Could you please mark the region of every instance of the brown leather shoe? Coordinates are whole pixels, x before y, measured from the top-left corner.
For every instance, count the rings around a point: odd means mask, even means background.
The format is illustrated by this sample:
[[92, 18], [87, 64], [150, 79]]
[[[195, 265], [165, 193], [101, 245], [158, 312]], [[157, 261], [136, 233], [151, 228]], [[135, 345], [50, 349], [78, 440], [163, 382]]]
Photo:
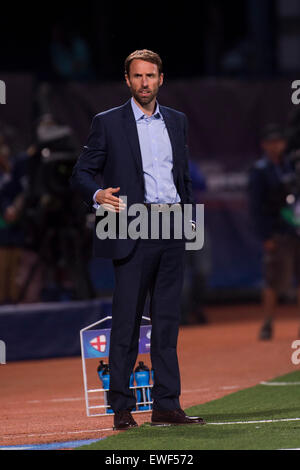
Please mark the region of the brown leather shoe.
[[151, 425], [155, 426], [155, 425], [159, 426], [168, 425], [173, 425], [196, 424], [206, 424], [203, 418], [197, 417], [193, 417], [187, 416], [183, 410], [179, 408], [175, 410], [157, 410], [155, 408], [152, 412], [152, 416]]
[[133, 427], [137, 427], [138, 425], [133, 418], [129, 410], [122, 410], [114, 413], [114, 425], [113, 429], [116, 430], [125, 430], [129, 429]]

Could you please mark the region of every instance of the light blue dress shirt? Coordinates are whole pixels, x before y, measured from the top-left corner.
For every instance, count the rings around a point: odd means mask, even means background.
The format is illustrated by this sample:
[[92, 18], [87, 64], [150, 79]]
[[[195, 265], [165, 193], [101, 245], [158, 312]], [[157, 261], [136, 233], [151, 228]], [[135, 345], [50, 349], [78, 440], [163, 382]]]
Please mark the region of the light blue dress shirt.
[[[180, 202], [180, 197], [174, 183], [172, 170], [173, 166], [173, 159], [171, 143], [163, 117], [160, 112], [158, 102], [154, 113], [150, 116], [146, 115], [135, 102], [131, 97], [131, 104], [136, 122], [141, 154], [145, 185], [145, 203], [175, 203]], [[99, 206], [95, 200], [96, 195], [98, 191], [94, 195], [95, 209]]]
[[180, 202], [180, 196], [179, 196], [174, 183], [172, 171], [173, 165], [173, 159], [171, 143], [163, 117], [160, 111], [158, 102], [154, 113], [150, 116], [144, 114], [132, 97], [131, 103], [136, 122], [140, 146], [145, 185], [145, 202], [150, 203], [173, 203]]

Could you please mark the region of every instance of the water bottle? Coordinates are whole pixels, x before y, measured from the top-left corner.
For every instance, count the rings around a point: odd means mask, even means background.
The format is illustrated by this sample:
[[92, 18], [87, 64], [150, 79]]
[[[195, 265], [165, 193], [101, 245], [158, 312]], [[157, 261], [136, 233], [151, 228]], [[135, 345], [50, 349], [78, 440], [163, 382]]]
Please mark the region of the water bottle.
[[[154, 371], [152, 367], [151, 369], [151, 373], [152, 387], [154, 384]], [[149, 388], [149, 391], [150, 401], [152, 401], [152, 388]], [[151, 407], [152, 409], [152, 405], [150, 405]]]
[[149, 383], [150, 385], [150, 372], [148, 368], [141, 360], [135, 370], [135, 378], [136, 384], [138, 388], [136, 389], [138, 408], [140, 410], [150, 410], [151, 408], [150, 403], [144, 403], [146, 402], [150, 402]]
[[130, 388], [134, 387], [134, 375], [132, 372], [130, 376], [130, 380], [129, 384]]
[[[102, 370], [101, 374], [101, 378], [103, 386], [104, 392], [104, 404], [107, 405], [108, 405], [107, 395], [107, 391], [105, 390], [109, 390], [110, 376], [109, 372], [109, 368], [108, 364], [105, 364]], [[106, 407], [106, 413], [113, 413], [113, 410], [110, 408], [112, 407]]]
[[106, 365], [103, 360], [101, 360], [97, 369], [97, 372], [100, 379], [102, 382], [102, 374], [104, 369]]

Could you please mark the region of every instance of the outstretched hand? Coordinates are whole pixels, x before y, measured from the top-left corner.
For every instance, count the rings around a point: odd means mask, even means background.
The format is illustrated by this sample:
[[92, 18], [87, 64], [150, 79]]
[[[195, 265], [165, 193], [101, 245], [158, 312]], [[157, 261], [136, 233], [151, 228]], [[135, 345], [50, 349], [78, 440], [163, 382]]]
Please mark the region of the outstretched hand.
[[119, 212], [125, 209], [126, 205], [121, 198], [117, 197], [112, 194], [119, 192], [120, 188], [121, 187], [115, 187], [117, 188], [108, 187], [110, 188], [103, 189], [98, 191], [95, 198], [97, 203], [100, 204], [106, 209], [112, 212]]

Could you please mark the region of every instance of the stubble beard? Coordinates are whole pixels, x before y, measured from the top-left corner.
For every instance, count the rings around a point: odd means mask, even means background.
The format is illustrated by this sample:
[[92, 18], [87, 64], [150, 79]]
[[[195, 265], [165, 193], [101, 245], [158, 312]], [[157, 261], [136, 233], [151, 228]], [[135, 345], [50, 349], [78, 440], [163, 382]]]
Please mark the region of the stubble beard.
[[158, 93], [158, 89], [151, 92], [150, 92], [148, 96], [141, 96], [137, 91], [133, 90], [131, 90], [133, 96], [136, 101], [142, 106], [146, 106], [156, 99]]

